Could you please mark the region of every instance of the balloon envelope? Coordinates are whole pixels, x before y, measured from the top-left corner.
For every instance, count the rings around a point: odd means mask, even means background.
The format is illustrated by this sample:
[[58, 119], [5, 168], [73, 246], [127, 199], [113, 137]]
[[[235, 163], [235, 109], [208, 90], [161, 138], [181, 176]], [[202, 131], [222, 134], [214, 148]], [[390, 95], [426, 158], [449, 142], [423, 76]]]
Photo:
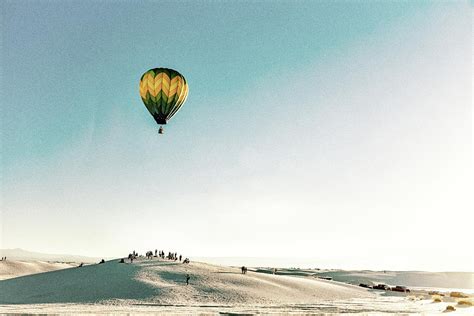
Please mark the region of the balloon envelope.
[[166, 68], [155, 68], [149, 70], [143, 74], [140, 80], [139, 90], [142, 100], [150, 113], [158, 124], [165, 124], [175, 115], [185, 102], [188, 94], [188, 86], [184, 76], [175, 70]]

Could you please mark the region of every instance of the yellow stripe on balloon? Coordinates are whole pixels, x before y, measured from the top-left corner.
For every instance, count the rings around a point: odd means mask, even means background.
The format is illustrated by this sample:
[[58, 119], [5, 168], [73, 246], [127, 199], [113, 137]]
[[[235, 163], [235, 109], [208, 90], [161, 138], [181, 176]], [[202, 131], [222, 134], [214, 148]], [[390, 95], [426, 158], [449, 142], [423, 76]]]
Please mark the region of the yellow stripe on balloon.
[[175, 77], [171, 80], [169, 93], [168, 100], [168, 104], [172, 102], [174, 100], [174, 96], [176, 95], [178, 83], [178, 77]]
[[147, 85], [148, 91], [152, 93], [154, 90], [154, 81], [155, 81], [153, 76], [149, 73], [146, 79], [147, 83]]
[[180, 92], [181, 90], [182, 84], [182, 80], [180, 76], [175, 77], [177, 78], [176, 91], [177, 96], [179, 97]]
[[187, 93], [187, 85], [188, 84], [184, 83], [182, 91], [180, 94], [178, 101], [180, 103], [182, 103], [185, 98], [185, 97]]
[[176, 79], [176, 87], [175, 89], [176, 91], [173, 99], [176, 105], [177, 101], [178, 102], [180, 94], [182, 90], [183, 84], [182, 78], [179, 76], [177, 76]]
[[140, 85], [139, 89], [140, 93], [140, 95], [144, 100], [146, 97], [147, 87], [146, 83], [142, 80], [141, 82], [140, 80]]
[[[151, 96], [155, 98], [158, 94], [159, 93], [159, 89], [154, 88], [156, 87], [157, 77], [153, 76], [150, 72], [149, 74], [148, 81], [148, 90]], [[153, 100], [155, 100], [154, 98]]]
[[161, 88], [162, 81], [163, 77], [163, 75], [164, 74], [160, 73], [155, 77], [155, 82], [154, 87], [155, 89], [160, 88]]
[[179, 76], [175, 77], [171, 80], [170, 85], [170, 92], [172, 91], [176, 91], [177, 86], [179, 81], [178, 82], [179, 77], [177, 77]]
[[178, 91], [179, 91], [178, 99], [177, 102], [179, 102], [182, 98], [183, 93], [185, 88], [185, 80], [182, 78], [180, 78], [180, 87]]
[[169, 77], [166, 73], [162, 73], [163, 77], [162, 88], [161, 88], [164, 94], [168, 97], [169, 97], [170, 77], [169, 79]]

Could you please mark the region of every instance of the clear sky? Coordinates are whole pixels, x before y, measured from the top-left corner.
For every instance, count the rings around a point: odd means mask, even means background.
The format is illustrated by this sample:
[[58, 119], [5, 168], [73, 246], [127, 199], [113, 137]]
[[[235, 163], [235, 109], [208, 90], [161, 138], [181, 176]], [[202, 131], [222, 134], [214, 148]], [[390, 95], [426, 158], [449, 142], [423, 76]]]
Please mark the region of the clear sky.
[[[472, 270], [473, 264], [472, 72], [472, 8], [468, 2], [248, 1], [1, 1], [1, 203], [0, 248], [19, 247], [35, 251], [103, 256], [122, 256], [133, 250], [172, 249], [194, 256], [306, 257], [333, 267], [358, 268], [442, 270]], [[138, 95], [138, 82], [142, 72], [155, 67], [175, 68], [186, 77], [190, 88], [188, 100], [161, 135]]]

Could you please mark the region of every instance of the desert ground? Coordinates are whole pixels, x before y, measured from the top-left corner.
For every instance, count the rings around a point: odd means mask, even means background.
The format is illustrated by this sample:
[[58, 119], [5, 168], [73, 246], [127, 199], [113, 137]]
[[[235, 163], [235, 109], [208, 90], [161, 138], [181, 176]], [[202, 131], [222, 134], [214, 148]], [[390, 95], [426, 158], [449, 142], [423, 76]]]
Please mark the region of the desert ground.
[[[93, 264], [80, 267], [63, 264], [32, 262], [0, 262], [0, 274], [5, 275], [7, 266], [9, 276], [18, 275], [17, 277], [0, 281], [0, 313], [113, 313], [210, 314], [226, 313], [249, 314], [257, 313], [270, 314], [280, 313], [295, 314], [344, 313], [440, 313], [444, 311], [449, 302], [434, 303], [429, 298], [420, 296], [382, 296], [373, 291], [347, 284], [319, 279], [313, 276], [297, 275], [274, 275], [263, 269], [249, 269], [248, 274], [242, 274], [240, 268], [215, 265], [198, 262], [187, 264], [155, 258], [151, 259], [140, 258], [131, 263], [127, 260], [123, 263], [119, 263], [119, 259], [108, 261], [102, 264]], [[455, 313], [473, 313], [472, 307], [457, 307]], [[26, 273], [25, 265], [33, 272], [43, 272], [21, 276]], [[186, 275], [190, 275], [189, 285], [186, 284]], [[55, 271], [44, 272], [39, 268]]]
[[22, 276], [41, 273], [75, 267], [79, 265], [76, 263], [37, 261], [13, 261], [9, 260], [7, 261], [0, 261], [0, 280], [10, 279]]

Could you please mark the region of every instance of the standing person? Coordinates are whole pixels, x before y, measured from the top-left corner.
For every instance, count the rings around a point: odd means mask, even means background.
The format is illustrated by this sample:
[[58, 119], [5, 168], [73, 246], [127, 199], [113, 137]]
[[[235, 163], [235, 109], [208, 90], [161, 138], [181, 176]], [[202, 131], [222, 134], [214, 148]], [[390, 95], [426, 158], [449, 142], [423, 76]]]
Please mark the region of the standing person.
[[182, 259], [182, 255], [179, 256], [179, 260], [181, 263]]
[[189, 285], [190, 275], [188, 274], [186, 274], [186, 285]]

